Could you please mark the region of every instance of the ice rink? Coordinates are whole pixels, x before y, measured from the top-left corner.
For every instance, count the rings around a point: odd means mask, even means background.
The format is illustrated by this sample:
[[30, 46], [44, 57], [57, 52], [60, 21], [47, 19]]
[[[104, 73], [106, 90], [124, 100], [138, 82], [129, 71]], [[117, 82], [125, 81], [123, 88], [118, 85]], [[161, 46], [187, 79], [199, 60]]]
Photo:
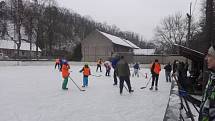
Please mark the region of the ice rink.
[[[123, 95], [120, 95], [118, 86], [113, 86], [113, 70], [111, 70], [111, 77], [105, 77], [105, 68], [103, 67], [103, 72], [95, 72], [96, 66], [89, 66], [93, 75], [102, 75], [101, 77], [91, 76], [89, 78], [89, 86], [84, 88], [87, 91], [79, 91], [77, 87], [69, 79], [68, 86], [68, 92], [61, 89], [62, 82], [63, 80], [59, 71], [52, 66], [6, 66], [4, 67], [0, 66], [0, 121], [162, 121], [164, 116], [169, 98], [170, 89], [171, 83], [167, 83], [165, 79], [164, 70], [160, 72], [158, 91], [150, 91], [149, 89], [151, 82], [146, 89], [140, 89], [140, 87], [145, 86], [150, 76], [150, 70], [145, 68], [141, 68], [140, 73], [140, 77], [131, 77], [131, 84], [134, 92], [130, 95], [124, 87]], [[78, 73], [82, 66], [78, 65], [71, 65], [71, 77], [81, 88], [82, 82], [82, 73]], [[145, 73], [148, 73], [148, 79], [145, 78]], [[132, 74], [132, 67], [131, 72]]]

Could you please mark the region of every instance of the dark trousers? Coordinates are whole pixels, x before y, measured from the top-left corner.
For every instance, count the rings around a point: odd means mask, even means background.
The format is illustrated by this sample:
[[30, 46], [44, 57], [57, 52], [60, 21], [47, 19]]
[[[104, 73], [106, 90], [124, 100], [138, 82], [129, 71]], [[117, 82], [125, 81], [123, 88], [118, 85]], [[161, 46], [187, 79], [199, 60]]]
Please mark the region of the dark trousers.
[[152, 74], [152, 83], [151, 87], [155, 86], [154, 85], [154, 81], [155, 83], [155, 85], [157, 88], [159, 75], [157, 74]]
[[113, 74], [114, 80], [114, 84], [117, 84], [117, 76], [115, 68], [114, 70], [114, 76]]
[[101, 67], [100, 63], [99, 65], [98, 63], [97, 66], [96, 73], [98, 70], [98, 68], [100, 68], [100, 72], [102, 72]]
[[129, 76], [121, 76], [119, 77], [120, 81], [120, 86], [119, 84], [120, 89], [120, 93], [122, 93], [124, 84], [124, 80], [125, 81], [128, 87], [129, 93], [131, 91], [131, 87], [130, 80]]
[[165, 71], [166, 80], [167, 82], [171, 82], [171, 74], [170, 76], [171, 72], [167, 71]]
[[68, 78], [67, 76], [66, 79], [65, 77], [62, 85], [62, 89], [66, 89], [67, 88]]
[[55, 70], [57, 66], [59, 70], [60, 68], [60, 64], [59, 63], [55, 63]]
[[107, 69], [106, 72], [105, 76], [106, 74], [106, 76], [110, 76], [110, 69]]

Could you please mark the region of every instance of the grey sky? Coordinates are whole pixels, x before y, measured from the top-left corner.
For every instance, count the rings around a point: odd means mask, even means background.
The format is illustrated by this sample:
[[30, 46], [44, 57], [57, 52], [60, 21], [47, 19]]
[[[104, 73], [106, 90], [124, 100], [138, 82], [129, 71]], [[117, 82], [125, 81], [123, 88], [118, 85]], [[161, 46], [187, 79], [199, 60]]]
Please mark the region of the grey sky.
[[199, 13], [199, 7], [202, 0], [57, 0], [59, 6], [71, 9], [76, 12], [82, 15], [83, 16], [91, 16], [92, 19], [102, 23], [106, 22], [109, 25], [113, 25], [113, 24], [120, 28], [123, 31], [130, 31], [135, 32], [141, 35], [145, 38], [150, 40], [153, 36], [153, 31], [155, 27], [155, 26], [159, 24], [162, 18], [169, 15], [175, 14], [176, 12], [180, 12], [184, 15], [189, 12], [189, 5], [191, 1], [194, 9], [194, 4], [196, 1], [196, 8], [194, 12], [194, 16], [196, 16], [201, 13]]

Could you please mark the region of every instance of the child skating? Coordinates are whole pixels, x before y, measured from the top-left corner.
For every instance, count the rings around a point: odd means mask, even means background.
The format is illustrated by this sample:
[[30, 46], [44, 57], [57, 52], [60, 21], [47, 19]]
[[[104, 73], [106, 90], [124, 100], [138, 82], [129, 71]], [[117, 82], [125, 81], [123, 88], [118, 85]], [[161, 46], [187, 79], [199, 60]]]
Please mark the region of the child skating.
[[138, 63], [135, 63], [133, 67], [134, 69], [134, 73], [133, 71], [132, 77], [136, 76], [139, 77], [139, 72], [140, 68]]
[[83, 83], [82, 87], [87, 87], [88, 85], [88, 76], [91, 75], [90, 69], [87, 63], [86, 65], [85, 63], [84, 67], [79, 71], [82, 72], [83, 72]]
[[70, 75], [69, 71], [70, 67], [67, 61], [66, 61], [62, 63], [62, 76], [64, 79], [62, 86], [63, 91], [64, 90], [68, 90], [67, 86], [68, 80], [69, 75]]
[[110, 76], [111, 65], [110, 61], [105, 61], [104, 65], [106, 69], [105, 77], [106, 76]]

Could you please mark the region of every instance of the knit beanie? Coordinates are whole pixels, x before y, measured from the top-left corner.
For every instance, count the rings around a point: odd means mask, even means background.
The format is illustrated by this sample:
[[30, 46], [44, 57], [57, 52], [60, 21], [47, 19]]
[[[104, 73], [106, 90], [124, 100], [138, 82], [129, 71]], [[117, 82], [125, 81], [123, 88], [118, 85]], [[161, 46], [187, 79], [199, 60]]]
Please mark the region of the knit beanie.
[[215, 51], [213, 46], [211, 46], [208, 50], [208, 54], [214, 57], [215, 57]]

